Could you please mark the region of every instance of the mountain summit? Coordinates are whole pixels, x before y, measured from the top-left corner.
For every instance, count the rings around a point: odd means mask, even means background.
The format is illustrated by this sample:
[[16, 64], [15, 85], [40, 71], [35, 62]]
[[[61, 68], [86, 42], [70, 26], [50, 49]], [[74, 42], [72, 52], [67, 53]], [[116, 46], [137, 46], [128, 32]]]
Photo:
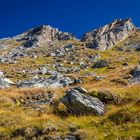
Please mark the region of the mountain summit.
[[[85, 43], [86, 47], [92, 48], [97, 50], [104, 51], [110, 49], [114, 46], [118, 44], [120, 42], [124, 40], [136, 31], [136, 26], [133, 24], [131, 19], [130, 18], [122, 20], [121, 19], [117, 19], [113, 21], [113, 22], [102, 27], [86, 33], [81, 39], [81, 41]], [[16, 39], [24, 41], [23, 46], [27, 48], [45, 45], [51, 45], [54, 41], [58, 40], [59, 41], [65, 40], [76, 39], [74, 35], [67, 32], [64, 32], [60, 31], [56, 28], [54, 28], [48, 25], [42, 25], [42, 26], [35, 28], [32, 29], [22, 34], [15, 37]]]
[[91, 48], [103, 51], [107, 50], [111, 48], [121, 41], [122, 41], [128, 37], [129, 36], [136, 31], [136, 28], [134, 24], [133, 24], [131, 19], [129, 18], [130, 19], [125, 19], [123, 20], [119, 19], [115, 20], [111, 23], [100, 28], [96, 30], [91, 31], [85, 34], [81, 40], [86, 43], [86, 46]]
[[64, 32], [60, 31], [56, 28], [54, 28], [48, 25], [43, 25], [38, 27], [37, 27], [30, 30], [22, 34], [15, 37], [15, 39], [25, 41], [23, 45], [28, 48], [33, 47], [46, 45], [50, 44], [54, 41], [56, 40], [60, 41], [65, 40], [69, 40], [75, 37], [71, 34], [67, 32]]

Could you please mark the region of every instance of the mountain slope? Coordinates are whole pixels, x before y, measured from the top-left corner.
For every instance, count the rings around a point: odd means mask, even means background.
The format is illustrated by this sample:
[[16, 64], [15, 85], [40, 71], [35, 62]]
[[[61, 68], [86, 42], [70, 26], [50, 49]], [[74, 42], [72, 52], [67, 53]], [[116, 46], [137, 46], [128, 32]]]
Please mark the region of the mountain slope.
[[[72, 35], [68, 33], [62, 32], [50, 26], [41, 26], [30, 30], [17, 36], [0, 40], [0, 63], [1, 67], [0, 86], [0, 139], [27, 140], [31, 139], [66, 140], [71, 140], [116, 139], [129, 139], [136, 140], [140, 138], [140, 109], [139, 105], [140, 101], [140, 77], [139, 61], [140, 47], [140, 29], [135, 26], [129, 18], [124, 20], [116, 20], [110, 24], [94, 31], [89, 32], [80, 40], [77, 39]], [[91, 49], [89, 46], [91, 43]]]

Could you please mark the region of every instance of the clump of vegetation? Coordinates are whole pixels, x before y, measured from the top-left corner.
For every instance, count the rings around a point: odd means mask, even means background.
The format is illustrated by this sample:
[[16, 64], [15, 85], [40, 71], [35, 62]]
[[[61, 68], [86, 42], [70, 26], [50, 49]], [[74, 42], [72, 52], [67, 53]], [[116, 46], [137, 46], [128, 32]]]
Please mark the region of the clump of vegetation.
[[136, 107], [131, 106], [127, 107], [123, 109], [118, 110], [118, 111], [113, 113], [108, 116], [108, 119], [112, 121], [114, 123], [118, 125], [128, 123], [129, 122], [136, 123], [140, 122], [140, 117], [139, 119], [140, 113], [140, 109], [137, 107]]
[[118, 79], [113, 79], [112, 82], [114, 82], [118, 84], [120, 84], [126, 86], [130, 83], [129, 82], [127, 79], [120, 78], [116, 78]]
[[[130, 90], [126, 88], [122, 90], [118, 88], [119, 95], [116, 91], [116, 89], [112, 89], [111, 91], [99, 90], [99, 92], [96, 88], [93, 92], [89, 92], [90, 95], [98, 97], [106, 103], [106, 114], [100, 117], [96, 116], [75, 116], [67, 112], [65, 107], [62, 103], [58, 104], [58, 100], [63, 94], [65, 90], [56, 90], [59, 96], [55, 98], [50, 106], [46, 106], [46, 111], [44, 112], [31, 108], [25, 108], [24, 105], [13, 102], [13, 99], [19, 99], [19, 97], [25, 98], [24, 97], [29, 94], [32, 95], [41, 93], [46, 91], [42, 89], [8, 89], [0, 91], [0, 103], [1, 107], [0, 112], [0, 139], [30, 139], [35, 137], [39, 139], [40, 138], [45, 139], [50, 137], [55, 139], [57, 135], [63, 137], [69, 134], [74, 135], [81, 139], [85, 139], [90, 140], [94, 138], [97, 139], [103, 139], [122, 138], [131, 139], [140, 138], [139, 127], [140, 109], [138, 105], [138, 97], [137, 93], [140, 86], [135, 86], [130, 88]], [[133, 99], [133, 102], [129, 102], [131, 103], [118, 106], [118, 97], [124, 98], [129, 98]], [[134, 95], [131, 98], [130, 94]]]

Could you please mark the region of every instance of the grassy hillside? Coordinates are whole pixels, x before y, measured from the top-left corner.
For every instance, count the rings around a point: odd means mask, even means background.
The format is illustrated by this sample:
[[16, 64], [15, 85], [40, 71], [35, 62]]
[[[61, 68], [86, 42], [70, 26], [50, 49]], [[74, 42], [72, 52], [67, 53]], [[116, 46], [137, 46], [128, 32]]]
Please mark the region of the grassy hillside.
[[[140, 85], [130, 84], [129, 79], [132, 70], [138, 65], [140, 60], [139, 57], [140, 52], [130, 47], [132, 45], [139, 42], [140, 38], [140, 31], [137, 31], [134, 35], [121, 42], [111, 50], [103, 52], [92, 50], [94, 49], [85, 48], [84, 44], [78, 41], [67, 41], [53, 46], [51, 49], [56, 50], [66, 43], [73, 43], [76, 47], [75, 61], [73, 65], [69, 63], [71, 57], [71, 54], [66, 55], [57, 62], [68, 68], [74, 67], [80, 67], [79, 61], [81, 61], [88, 65], [89, 67], [85, 69], [81, 69], [80, 72], [73, 72], [64, 74], [73, 77], [80, 77], [83, 82], [75, 86], [81, 86], [88, 90], [90, 96], [101, 98], [100, 93], [108, 97], [111, 101], [105, 103], [106, 107], [106, 113], [102, 116], [87, 115], [77, 116], [68, 112], [65, 106], [61, 103], [59, 103], [59, 99], [63, 96], [66, 90], [73, 86], [68, 87], [61, 89], [41, 89], [37, 88], [25, 89], [18, 89], [14, 87], [6, 89], [0, 90], [0, 139], [5, 140], [22, 140], [26, 139], [37, 140], [43, 140], [46, 138], [44, 137], [57, 139], [58, 136], [64, 137], [67, 135], [73, 135], [77, 137], [77, 139], [88, 140], [140, 140]], [[51, 66], [56, 62], [56, 58], [48, 55], [49, 49], [46, 45], [40, 48], [35, 48], [31, 51], [37, 51], [39, 55], [35, 58], [29, 57], [18, 58], [16, 64], [1, 64], [1, 69], [5, 72], [7, 77], [16, 82], [19, 80], [31, 79], [34, 75], [27, 73], [20, 73], [21, 70], [26, 69], [30, 69], [34, 70], [44, 65], [49, 64], [50, 69], [56, 69]], [[30, 99], [32, 102], [32, 96], [40, 94], [41, 93], [55, 93], [57, 96], [53, 100], [51, 105], [42, 105], [36, 108], [36, 107], [25, 106], [26, 101]], [[110, 67], [106, 67], [97, 69], [93, 68], [94, 63], [87, 59], [87, 56], [92, 56], [97, 53], [101, 55], [101, 59], [108, 61]], [[92, 76], [86, 76], [84, 75], [91, 72], [95, 73], [99, 76], [106, 76], [106, 79], [98, 80]], [[12, 47], [16, 47], [20, 45], [16, 41], [12, 42]], [[49, 77], [49, 75], [44, 75], [40, 74], [40, 76]], [[123, 51], [119, 51], [118, 48], [123, 48]], [[1, 51], [1, 53], [6, 53], [6, 51]]]

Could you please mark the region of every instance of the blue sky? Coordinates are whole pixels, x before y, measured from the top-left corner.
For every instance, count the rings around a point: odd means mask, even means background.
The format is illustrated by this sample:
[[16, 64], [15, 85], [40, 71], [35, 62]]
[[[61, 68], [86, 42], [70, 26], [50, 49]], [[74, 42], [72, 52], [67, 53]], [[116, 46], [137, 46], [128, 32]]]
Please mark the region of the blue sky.
[[63, 31], [67, 31], [75, 34], [79, 37], [86, 32], [92, 29], [97, 28], [106, 24], [117, 18], [126, 18], [131, 17], [136, 25], [140, 27], [140, 0], [0, 0], [0, 38], [12, 36], [23, 32], [33, 27], [40, 26], [38, 25], [48, 24], [58, 28]]

